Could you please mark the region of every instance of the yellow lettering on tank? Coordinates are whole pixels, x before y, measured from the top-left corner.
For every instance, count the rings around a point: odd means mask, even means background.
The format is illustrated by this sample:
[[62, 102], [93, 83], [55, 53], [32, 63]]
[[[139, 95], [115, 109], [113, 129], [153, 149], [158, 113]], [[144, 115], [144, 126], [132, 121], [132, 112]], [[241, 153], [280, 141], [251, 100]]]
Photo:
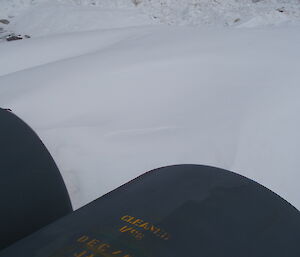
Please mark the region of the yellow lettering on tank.
[[150, 231], [153, 232], [155, 234], [157, 234], [160, 230], [160, 229], [152, 225], [151, 224]]
[[89, 254], [88, 256], [87, 251], [82, 251], [84, 252], [78, 253], [80, 254], [74, 253], [74, 257], [93, 257], [96, 255], [94, 254]]
[[127, 223], [128, 219], [132, 218], [132, 216], [126, 215], [122, 217], [121, 216], [121, 220], [126, 221]]
[[76, 242], [84, 243], [89, 240], [89, 237], [84, 235], [76, 240], [78, 241]]
[[130, 217], [127, 221], [128, 223], [132, 223], [132, 220], [136, 219], [134, 218], [136, 217]]
[[102, 244], [97, 247], [97, 251], [98, 250], [104, 251], [110, 248], [110, 245], [105, 243]]
[[143, 228], [145, 230], [149, 230], [150, 228], [149, 227], [149, 223], [147, 222], [144, 223], [139, 226], [139, 227]]
[[164, 232], [164, 233], [160, 235], [160, 238], [166, 240], [168, 240], [168, 233]]
[[89, 247], [93, 247], [98, 244], [100, 243], [100, 241], [96, 239], [94, 239], [90, 241], [87, 243], [88, 248]]
[[123, 252], [120, 250], [118, 250], [113, 252], [112, 251], [112, 255], [122, 254], [121, 253]]
[[121, 227], [119, 231], [123, 233], [127, 232], [133, 229], [132, 227], [124, 226], [122, 228]]
[[[165, 240], [169, 240], [170, 236], [165, 230], [155, 225], [145, 221], [139, 218], [133, 217], [135, 216], [126, 215], [122, 217], [121, 216], [121, 220], [133, 225], [146, 231], [148, 231], [150, 232], [159, 238]], [[133, 234], [135, 230], [132, 228], [131, 229], [126, 226], [125, 226], [120, 229], [120, 232], [126, 232], [130, 230], [133, 230], [132, 232]], [[141, 238], [141, 236], [138, 237]]]
[[142, 223], [144, 222], [144, 221], [140, 219], [137, 219], [130, 224], [132, 224], [138, 226]]
[[135, 237], [136, 237], [137, 240], [140, 240], [144, 238], [144, 234], [140, 233], [137, 233]]

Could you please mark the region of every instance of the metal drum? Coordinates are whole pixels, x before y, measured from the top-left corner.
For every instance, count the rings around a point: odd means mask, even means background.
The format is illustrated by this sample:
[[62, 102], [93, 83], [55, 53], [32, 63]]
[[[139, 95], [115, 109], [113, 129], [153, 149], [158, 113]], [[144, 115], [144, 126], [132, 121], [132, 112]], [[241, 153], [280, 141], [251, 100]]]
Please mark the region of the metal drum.
[[196, 165], [178, 165], [156, 169], [141, 176], [69, 215], [57, 221], [13, 245], [0, 253], [0, 257], [101, 257], [275, 257], [300, 257], [300, 216], [299, 211], [273, 192], [253, 181], [229, 171], [211, 167]]
[[30, 127], [25, 124], [22, 120], [9, 111], [0, 108], [0, 205], [0, 250], [28, 235], [72, 211], [70, 199], [60, 173], [53, 159], [39, 138]]

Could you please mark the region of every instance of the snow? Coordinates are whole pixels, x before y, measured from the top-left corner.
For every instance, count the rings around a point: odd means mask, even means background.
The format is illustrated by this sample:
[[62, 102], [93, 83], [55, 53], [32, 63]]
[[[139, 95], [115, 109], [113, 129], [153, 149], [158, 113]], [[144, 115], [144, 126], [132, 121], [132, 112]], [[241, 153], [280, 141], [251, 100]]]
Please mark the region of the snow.
[[[221, 16], [234, 18], [225, 6], [216, 9], [220, 15], [199, 17], [198, 10], [189, 11], [186, 15], [167, 16], [165, 23], [185, 26], [171, 26], [154, 21], [150, 2], [142, 2], [136, 6], [125, 0], [97, 1], [65, 1], [13, 1], [16, 5], [0, 0], [7, 6], [4, 18], [14, 13], [9, 29], [17, 33], [30, 34], [32, 39], [0, 43], [0, 106], [10, 108], [36, 130], [58, 164], [68, 188], [74, 208], [78, 208], [133, 178], [151, 169], [172, 164], [189, 163], [210, 165], [232, 170], [253, 179], [276, 192], [300, 209], [299, 185], [300, 177], [299, 171], [300, 161], [298, 156], [300, 121], [299, 115], [300, 79], [300, 37], [297, 13], [281, 20], [281, 13], [257, 12], [246, 17], [240, 13], [243, 20], [238, 26], [227, 24]], [[180, 1], [167, 1], [169, 8], [181, 7]], [[270, 6], [262, 0], [260, 6], [272, 8], [280, 1], [273, 1]], [[290, 1], [285, 8], [294, 4], [296, 13], [298, 5], [296, 1]], [[204, 26], [205, 20], [209, 20], [209, 26]]]
[[228, 0], [224, 1], [214, 0], [141, 0], [140, 6], [153, 17], [163, 23], [182, 25], [199, 26], [203, 25], [210, 26], [232, 26], [236, 27], [245, 26], [271, 26], [287, 23], [291, 24], [299, 22], [300, 7], [299, 0]]
[[210, 0], [0, 0], [0, 17], [10, 19], [12, 23], [8, 28], [15, 33], [26, 33], [35, 36], [47, 35], [57, 33], [63, 33], [108, 28], [145, 25], [145, 23], [158, 23], [189, 26], [238, 27], [250, 27], [300, 25], [300, 0], [228, 0], [224, 1]]

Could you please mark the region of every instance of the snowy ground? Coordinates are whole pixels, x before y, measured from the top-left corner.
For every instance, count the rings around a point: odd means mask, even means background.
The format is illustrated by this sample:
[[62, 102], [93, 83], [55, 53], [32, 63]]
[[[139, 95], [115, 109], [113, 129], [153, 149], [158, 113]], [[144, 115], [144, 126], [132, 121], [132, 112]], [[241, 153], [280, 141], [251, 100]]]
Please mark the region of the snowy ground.
[[[203, 17], [195, 16], [193, 22], [179, 14], [174, 18], [168, 16], [167, 24], [202, 25], [198, 27], [158, 25], [159, 16], [154, 20], [150, 2], [143, 2], [136, 7], [128, 0], [94, 1], [95, 5], [88, 5], [93, 1], [54, 1], [30, 5], [31, 1], [12, 1], [0, 0], [0, 18], [10, 18], [9, 30], [23, 34], [30, 34], [32, 39], [0, 43], [0, 106], [10, 108], [36, 130], [54, 157], [64, 177], [75, 209], [148, 170], [167, 165], [183, 163], [206, 164], [232, 170], [260, 182], [285, 198], [299, 209], [300, 205], [299, 183], [300, 179], [300, 161], [298, 151], [300, 144], [300, 101], [300, 29], [296, 1], [293, 15], [279, 12], [270, 16], [268, 11], [251, 18], [244, 17], [239, 26], [227, 23], [214, 13], [210, 19], [210, 27], [204, 27]], [[230, 15], [222, 6], [217, 12]], [[171, 1], [166, 1], [165, 8], [172, 8]], [[270, 17], [267, 24], [264, 19], [256, 17]], [[274, 7], [279, 1], [272, 1]], [[285, 8], [291, 8], [291, 2]]]
[[0, 19], [7, 19], [12, 22], [3, 29], [16, 33], [25, 33], [35, 36], [47, 35], [57, 33], [66, 33], [71, 32], [106, 28], [123, 27], [131, 25], [136, 25], [140, 26], [146, 23], [156, 23], [176, 25], [226, 27], [249, 28], [267, 26], [300, 25], [300, 0], [186, 0], [0, 0]]

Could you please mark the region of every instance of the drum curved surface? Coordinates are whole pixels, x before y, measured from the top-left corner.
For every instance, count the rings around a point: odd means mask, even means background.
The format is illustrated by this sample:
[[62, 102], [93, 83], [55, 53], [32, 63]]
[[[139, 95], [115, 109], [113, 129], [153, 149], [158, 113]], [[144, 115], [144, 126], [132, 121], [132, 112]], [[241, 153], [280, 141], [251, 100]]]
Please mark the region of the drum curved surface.
[[14, 114], [4, 109], [0, 109], [0, 192], [1, 202], [0, 225], [1, 229], [0, 248], [1, 249], [18, 240], [34, 232], [44, 226], [69, 213], [72, 211], [70, 199], [61, 175], [53, 159], [39, 138], [33, 131], [33, 130]]
[[176, 165], [153, 170], [118, 188], [95, 201], [22, 240], [0, 253], [0, 257], [11, 257], [15, 256], [32, 257], [115, 257], [228, 257], [237, 256], [250, 257], [280, 257], [284, 256], [295, 257], [300, 257], [300, 216], [299, 211], [273, 192], [253, 181], [234, 173], [216, 168], [198, 165]]

